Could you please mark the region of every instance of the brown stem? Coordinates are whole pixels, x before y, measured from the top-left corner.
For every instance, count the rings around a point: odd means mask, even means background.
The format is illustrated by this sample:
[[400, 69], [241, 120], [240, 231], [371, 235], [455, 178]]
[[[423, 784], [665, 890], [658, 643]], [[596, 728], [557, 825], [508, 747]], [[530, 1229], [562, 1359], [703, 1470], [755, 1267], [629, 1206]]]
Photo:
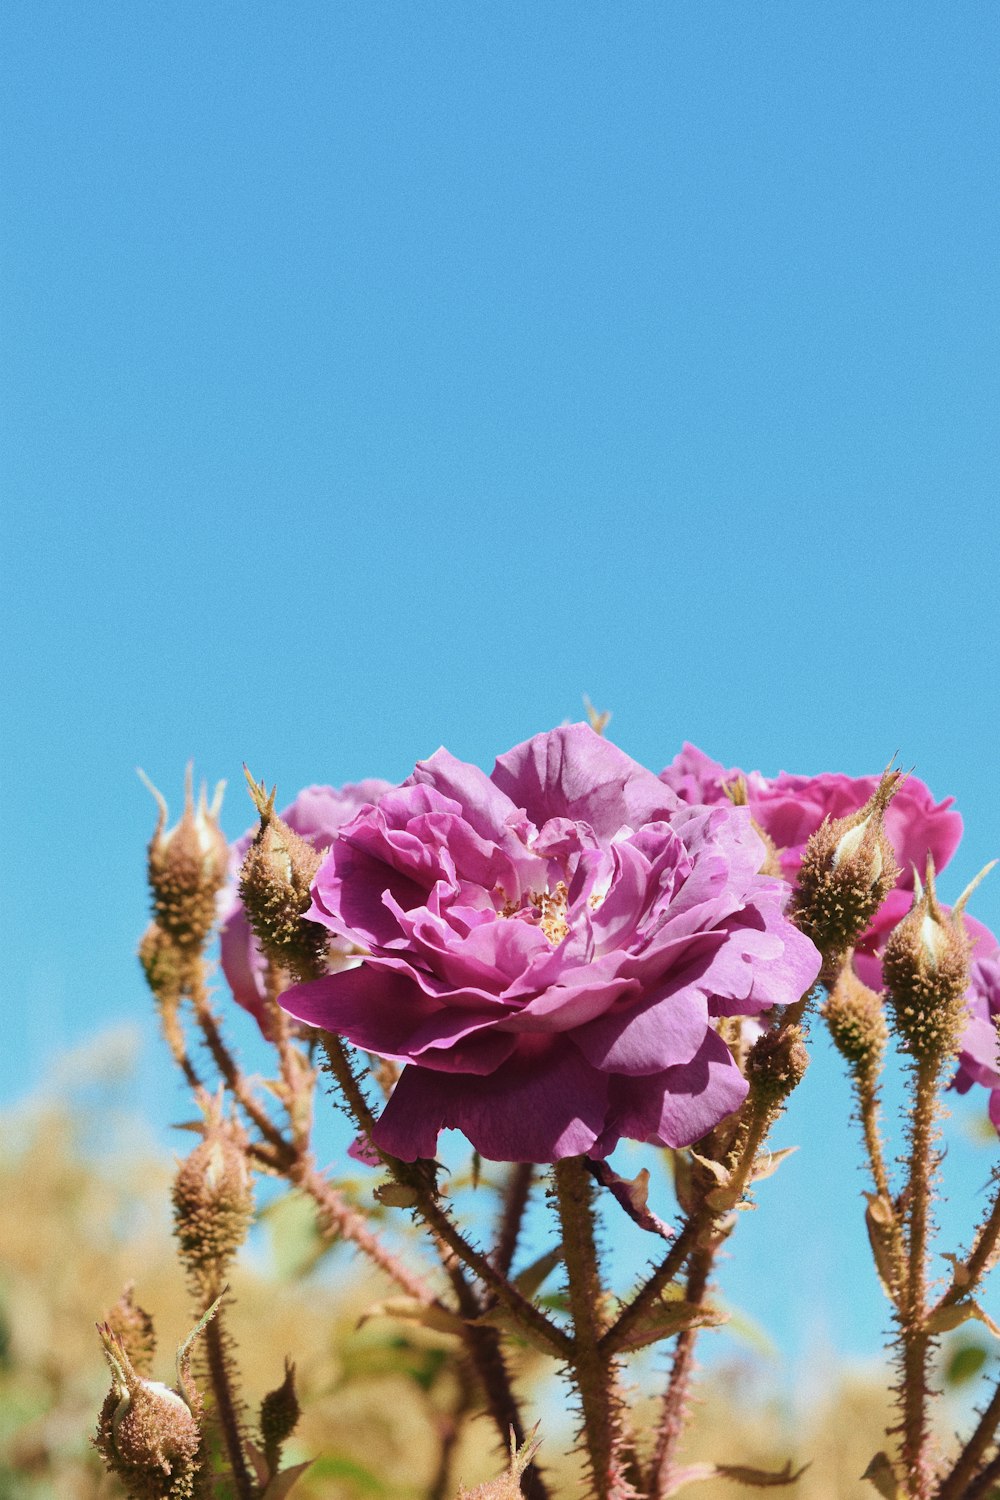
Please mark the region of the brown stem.
[[189, 1087], [196, 1092], [203, 1087], [202, 1081], [189, 1055], [179, 1012], [179, 997], [171, 997], [171, 999], [160, 1003], [159, 1010], [163, 1034], [176, 1064], [180, 1069]]
[[[685, 1427], [690, 1401], [690, 1388], [694, 1367], [694, 1356], [698, 1330], [694, 1328], [682, 1330], [677, 1339], [667, 1389], [664, 1395], [652, 1472], [651, 1494], [655, 1500], [668, 1493], [679, 1443]], [[714, 1262], [714, 1249], [696, 1249], [691, 1259], [686, 1287], [686, 1300], [699, 1307], [706, 1293]]]
[[555, 1190], [563, 1233], [563, 1254], [567, 1272], [568, 1299], [573, 1320], [574, 1335], [568, 1360], [580, 1399], [584, 1437], [590, 1462], [594, 1494], [598, 1500], [609, 1500], [620, 1476], [621, 1427], [615, 1398], [616, 1376], [614, 1358], [601, 1343], [606, 1327], [603, 1290], [594, 1231], [594, 1184], [583, 1157], [569, 1157], [554, 1163]]
[[317, 1206], [321, 1229], [327, 1238], [341, 1237], [350, 1241], [406, 1293], [427, 1306], [439, 1302], [427, 1283], [387, 1249], [368, 1227], [364, 1219], [320, 1173], [309, 1157], [297, 1162], [289, 1172], [289, 1180], [308, 1194]]
[[971, 1253], [963, 1264], [961, 1272], [956, 1267], [956, 1276], [952, 1284], [940, 1299], [935, 1309], [956, 1303], [972, 1292], [992, 1263], [1000, 1237], [1000, 1190], [998, 1190], [987, 1216], [977, 1233]]
[[288, 1151], [288, 1145], [281, 1132], [255, 1098], [223, 1039], [217, 1019], [211, 1009], [204, 977], [204, 964], [200, 955], [192, 962], [186, 986], [193, 1004], [197, 1021], [221, 1076], [230, 1090], [266, 1141], [280, 1151]]
[[[439, 1244], [442, 1262], [454, 1289], [460, 1312], [467, 1321], [464, 1340], [469, 1356], [481, 1383], [490, 1415], [498, 1432], [501, 1448], [507, 1452], [511, 1430], [519, 1449], [525, 1440], [525, 1429], [504, 1356], [499, 1330], [477, 1321], [482, 1314], [483, 1308], [457, 1257], [447, 1246]], [[530, 1500], [548, 1500], [548, 1492], [541, 1473], [532, 1462], [525, 1470], [522, 1479], [523, 1494]]]
[[[535, 1304], [521, 1294], [504, 1275], [500, 1274], [486, 1256], [467, 1241], [437, 1199], [432, 1181], [428, 1180], [426, 1164], [405, 1162], [375, 1147], [376, 1151], [396, 1181], [414, 1193], [416, 1211], [428, 1226], [508, 1309], [524, 1329], [542, 1340], [554, 1353], [566, 1357], [571, 1341]], [[338, 1037], [323, 1032], [323, 1043], [332, 1071], [340, 1086], [347, 1106], [357, 1126], [370, 1142], [375, 1119], [343, 1045]]]
[[[935, 1500], [969, 1500], [973, 1495], [988, 1494], [988, 1486], [978, 1489], [973, 1483], [984, 1455], [994, 1438], [1000, 1421], [1000, 1383], [983, 1413], [975, 1430], [962, 1451], [953, 1468], [937, 1490]], [[1000, 1457], [990, 1467], [996, 1466], [1000, 1473]]]
[[675, 1279], [686, 1261], [705, 1222], [704, 1216], [691, 1214], [666, 1256], [631, 1300], [624, 1306], [616, 1320], [602, 1337], [602, 1345], [609, 1354], [622, 1348], [633, 1328], [653, 1306], [663, 1289]]
[[243, 1448], [236, 1399], [230, 1383], [226, 1360], [222, 1319], [223, 1308], [221, 1306], [205, 1327], [204, 1334], [209, 1376], [220, 1427], [232, 1474], [237, 1500], [254, 1500], [256, 1488], [249, 1470]]
[[450, 1500], [453, 1489], [451, 1472], [455, 1449], [466, 1419], [473, 1406], [474, 1384], [472, 1380], [463, 1378], [463, 1372], [460, 1368], [458, 1394], [450, 1410], [439, 1415], [436, 1423], [440, 1445], [437, 1464], [428, 1492], [428, 1500]]
[[987, 1500], [995, 1494], [996, 1488], [1000, 1480], [1000, 1453], [991, 1460], [991, 1461], [970, 1484], [961, 1500]]
[[498, 1225], [496, 1246], [491, 1257], [493, 1265], [499, 1274], [507, 1277], [513, 1263], [523, 1219], [529, 1198], [535, 1169], [533, 1163], [517, 1163], [512, 1165], [505, 1189], [502, 1210]]
[[932, 1339], [926, 1329], [927, 1261], [933, 1170], [932, 1152], [936, 1106], [937, 1062], [921, 1059], [915, 1063], [915, 1095], [910, 1125], [910, 1146], [908, 1184], [907, 1282], [901, 1312], [902, 1370], [902, 1456], [907, 1473], [912, 1500], [930, 1500], [933, 1484], [933, 1469], [930, 1451], [931, 1435], [927, 1415], [928, 1371]]
[[907, 1278], [907, 1257], [902, 1228], [895, 1204], [885, 1159], [880, 1127], [878, 1088], [874, 1073], [868, 1069], [860, 1069], [853, 1075], [859, 1116], [862, 1127], [865, 1148], [871, 1170], [873, 1183], [877, 1193], [892, 1214], [889, 1230], [889, 1257], [891, 1262], [893, 1299], [898, 1307], [905, 1294]]

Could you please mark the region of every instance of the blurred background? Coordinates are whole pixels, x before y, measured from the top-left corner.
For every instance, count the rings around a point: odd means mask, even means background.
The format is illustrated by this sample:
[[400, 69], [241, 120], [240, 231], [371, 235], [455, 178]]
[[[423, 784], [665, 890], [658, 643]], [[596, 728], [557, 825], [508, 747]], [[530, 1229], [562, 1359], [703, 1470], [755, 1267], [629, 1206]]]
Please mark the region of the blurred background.
[[[155, 812], [133, 769], [141, 764], [179, 811], [184, 763], [231, 783], [223, 823], [233, 837], [250, 823], [240, 762], [290, 796], [305, 783], [402, 776], [440, 744], [482, 766], [527, 735], [582, 714], [583, 693], [614, 713], [609, 735], [656, 771], [689, 739], [725, 763], [764, 770], [876, 772], [895, 754], [963, 812], [967, 834], [941, 885], [951, 899], [1000, 847], [997, 778], [1000, 323], [998, 12], [834, 1], [819, 8], [434, 3], [413, 7], [8, 0], [2, 28], [2, 528], [3, 993], [0, 1092], [10, 1122], [7, 1201], [32, 1253], [5, 1245], [0, 1287], [34, 1287], [39, 1357], [102, 1373], [89, 1327], [102, 1308], [73, 1269], [80, 1304], [52, 1330], [43, 1250], [65, 1212], [59, 1151], [83, 1151], [87, 1193], [122, 1156], [116, 1114], [152, 1195], [189, 1107], [158, 1042], [133, 951], [147, 918], [142, 855]], [[752, 1364], [762, 1403], [806, 1401], [819, 1432], [825, 1392], [876, 1372], [888, 1319], [861, 1233], [861, 1178], [845, 1082], [818, 1035], [816, 1061], [777, 1137], [802, 1147], [741, 1227], [723, 1290], [753, 1336], [706, 1338], [703, 1357], [718, 1383]], [[997, 1150], [972, 1094], [948, 1124], [946, 1243], [954, 1249], [977, 1214]], [[1000, 930], [1000, 881], [976, 894], [975, 914]], [[114, 1283], [137, 1228], [119, 1224], [106, 1278]], [[624, 1282], [649, 1253], [634, 1235], [621, 1245]], [[48, 1098], [77, 1123], [50, 1127]], [[330, 1124], [328, 1160], [344, 1148]]]

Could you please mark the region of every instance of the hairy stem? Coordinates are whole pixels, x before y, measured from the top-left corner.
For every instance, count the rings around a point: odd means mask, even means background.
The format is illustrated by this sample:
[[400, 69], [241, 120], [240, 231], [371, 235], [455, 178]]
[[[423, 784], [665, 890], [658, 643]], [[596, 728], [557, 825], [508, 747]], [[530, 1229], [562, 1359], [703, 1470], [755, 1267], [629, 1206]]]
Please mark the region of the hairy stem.
[[535, 1169], [533, 1163], [516, 1163], [511, 1167], [504, 1194], [501, 1214], [498, 1225], [496, 1246], [491, 1257], [493, 1265], [499, 1274], [507, 1276], [513, 1263], [521, 1228], [529, 1197]]
[[186, 985], [200, 1029], [218, 1070], [230, 1091], [266, 1141], [280, 1151], [288, 1152], [288, 1144], [280, 1131], [254, 1096], [222, 1036], [218, 1021], [210, 1007], [205, 979], [203, 961], [199, 955], [191, 965]]
[[933, 1477], [927, 1407], [929, 1394], [928, 1371], [932, 1339], [926, 1330], [927, 1260], [931, 1213], [934, 1134], [938, 1062], [921, 1059], [914, 1066], [915, 1097], [911, 1116], [908, 1185], [907, 1281], [901, 1310], [903, 1439], [902, 1452], [912, 1500], [931, 1500]]
[[[525, 1330], [540, 1338], [555, 1354], [566, 1356], [571, 1340], [532, 1302], [523, 1296], [486, 1256], [467, 1241], [436, 1197], [432, 1179], [428, 1177], [426, 1164], [405, 1162], [375, 1147], [376, 1151], [395, 1180], [413, 1191], [416, 1211], [428, 1226], [508, 1309]], [[338, 1037], [323, 1033], [323, 1042], [331, 1070], [340, 1086], [347, 1106], [358, 1127], [370, 1142], [375, 1119], [342, 1043]]]
[[[690, 1388], [694, 1367], [694, 1356], [698, 1330], [689, 1327], [678, 1334], [667, 1388], [664, 1396], [651, 1477], [651, 1494], [655, 1500], [669, 1493], [678, 1446], [684, 1430], [690, 1403]], [[686, 1287], [686, 1300], [700, 1307], [707, 1290], [715, 1258], [714, 1249], [697, 1249], [691, 1257]]]
[[581, 1157], [570, 1157], [554, 1163], [555, 1191], [563, 1233], [563, 1251], [568, 1280], [568, 1296], [575, 1332], [568, 1360], [580, 1398], [584, 1437], [590, 1462], [594, 1494], [598, 1500], [609, 1500], [619, 1473], [621, 1432], [615, 1392], [616, 1373], [613, 1355], [601, 1345], [606, 1326], [604, 1299], [594, 1229], [594, 1182]]
[[621, 1311], [616, 1320], [602, 1337], [602, 1346], [606, 1353], [611, 1354], [622, 1348], [632, 1330], [653, 1306], [663, 1289], [671, 1283], [679, 1273], [688, 1257], [704, 1224], [704, 1214], [691, 1214], [665, 1257]]
[[898, 1308], [904, 1295], [907, 1281], [907, 1255], [901, 1222], [896, 1211], [885, 1158], [880, 1127], [878, 1089], [874, 1074], [869, 1070], [858, 1070], [854, 1076], [858, 1115], [861, 1123], [865, 1148], [876, 1192], [888, 1207], [892, 1215], [888, 1230], [888, 1249], [892, 1273], [892, 1294]]
[[[254, 1500], [256, 1488], [247, 1464], [240, 1427], [236, 1397], [230, 1382], [222, 1323], [223, 1307], [214, 1316], [204, 1328], [204, 1336], [209, 1376], [215, 1402], [217, 1416], [233, 1478], [236, 1500]], [[207, 1299], [206, 1305], [210, 1305], [213, 1298]]]
[[961, 1272], [956, 1266], [956, 1275], [951, 1286], [941, 1297], [936, 1308], [954, 1304], [973, 1291], [994, 1260], [1000, 1238], [1000, 1190], [998, 1190], [987, 1216], [976, 1235], [972, 1251], [962, 1265]]
[[[525, 1429], [504, 1356], [500, 1335], [497, 1329], [473, 1321], [481, 1316], [483, 1309], [456, 1256], [443, 1246], [442, 1260], [454, 1288], [460, 1312], [468, 1320], [464, 1340], [471, 1361], [482, 1386], [488, 1410], [498, 1433], [501, 1448], [506, 1452], [512, 1430], [519, 1449], [525, 1440]], [[526, 1500], [548, 1500], [548, 1491], [539, 1469], [532, 1463], [525, 1469], [521, 1483]]]
[[985, 1409], [976, 1428], [947, 1477], [941, 1484], [936, 1493], [935, 1500], [963, 1500], [975, 1494], [988, 1494], [988, 1486], [978, 1490], [973, 1484], [984, 1456], [995, 1436], [1000, 1420], [1000, 1383]]
[[296, 1163], [289, 1173], [289, 1180], [308, 1194], [313, 1199], [318, 1211], [321, 1230], [328, 1239], [340, 1237], [350, 1241], [406, 1293], [428, 1306], [438, 1301], [426, 1282], [386, 1248], [368, 1227], [364, 1219], [320, 1173], [309, 1157]]

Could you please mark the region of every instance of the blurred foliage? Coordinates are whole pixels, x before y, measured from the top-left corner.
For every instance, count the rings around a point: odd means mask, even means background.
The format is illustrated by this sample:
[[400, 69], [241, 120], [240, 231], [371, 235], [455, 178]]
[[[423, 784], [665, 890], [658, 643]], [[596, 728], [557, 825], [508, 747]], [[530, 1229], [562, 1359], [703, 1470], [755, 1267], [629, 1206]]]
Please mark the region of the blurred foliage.
[[[170, 1162], [141, 1147], [142, 1127], [117, 1128], [107, 1099], [80, 1097], [64, 1087], [61, 1102], [36, 1102], [0, 1120], [0, 1481], [0, 1500], [119, 1500], [122, 1491], [105, 1473], [90, 1440], [109, 1381], [94, 1329], [131, 1280], [137, 1301], [154, 1315], [159, 1342], [153, 1375], [172, 1382], [174, 1350], [191, 1325], [191, 1309], [173, 1250], [169, 1210]], [[358, 1324], [364, 1312], [391, 1290], [342, 1247], [324, 1248], [309, 1204], [287, 1195], [270, 1203], [232, 1280], [236, 1300], [231, 1315], [247, 1411], [254, 1415], [264, 1394], [281, 1382], [285, 1354], [296, 1362], [303, 1417], [285, 1461], [316, 1460], [295, 1493], [296, 1500], [415, 1500], [436, 1493], [449, 1500], [461, 1480], [476, 1485], [501, 1468], [492, 1427], [484, 1419], [468, 1422], [456, 1447], [449, 1485], [440, 1487], [441, 1438], [467, 1403], [453, 1337], [381, 1317]], [[888, 1416], [884, 1372], [857, 1379], [831, 1372], [832, 1397], [795, 1414], [773, 1394], [779, 1368], [767, 1354], [766, 1338], [749, 1324], [751, 1335], [742, 1361], [713, 1369], [700, 1388], [683, 1461], [713, 1461], [779, 1469], [787, 1458], [812, 1464], [791, 1493], [803, 1500], [866, 1500], [873, 1492], [858, 1477], [880, 1446]], [[542, 1416], [543, 1460], [562, 1495], [577, 1494], [579, 1466], [572, 1456], [573, 1418], [551, 1366], [528, 1353], [520, 1377], [533, 1385], [535, 1414]], [[951, 1385], [973, 1390], [987, 1352], [967, 1337], [945, 1346], [943, 1369]], [[727, 1500], [749, 1491], [731, 1482], [711, 1480], [689, 1487], [692, 1500]], [[656, 1419], [651, 1403], [637, 1410], [640, 1426]], [[97, 1053], [87, 1063], [101, 1072]]]

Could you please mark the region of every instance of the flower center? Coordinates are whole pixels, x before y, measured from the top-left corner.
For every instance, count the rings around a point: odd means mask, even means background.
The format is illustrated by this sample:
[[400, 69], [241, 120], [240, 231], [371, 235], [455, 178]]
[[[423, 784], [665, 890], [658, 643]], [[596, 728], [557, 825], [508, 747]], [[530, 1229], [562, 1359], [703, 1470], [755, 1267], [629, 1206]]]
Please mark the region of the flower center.
[[540, 913], [539, 925], [547, 939], [554, 948], [569, 934], [569, 926], [566, 915], [568, 907], [568, 891], [565, 882], [559, 881], [553, 892], [545, 891], [534, 899]]
[[568, 887], [564, 881], [559, 881], [552, 891], [537, 892], [531, 889], [520, 902], [507, 898], [502, 888], [498, 888], [496, 895], [505, 898], [504, 903], [498, 910], [498, 916], [507, 919], [520, 916], [531, 918], [532, 912], [537, 914], [537, 924], [550, 944], [555, 947], [567, 936], [570, 930], [567, 918], [568, 906]]

